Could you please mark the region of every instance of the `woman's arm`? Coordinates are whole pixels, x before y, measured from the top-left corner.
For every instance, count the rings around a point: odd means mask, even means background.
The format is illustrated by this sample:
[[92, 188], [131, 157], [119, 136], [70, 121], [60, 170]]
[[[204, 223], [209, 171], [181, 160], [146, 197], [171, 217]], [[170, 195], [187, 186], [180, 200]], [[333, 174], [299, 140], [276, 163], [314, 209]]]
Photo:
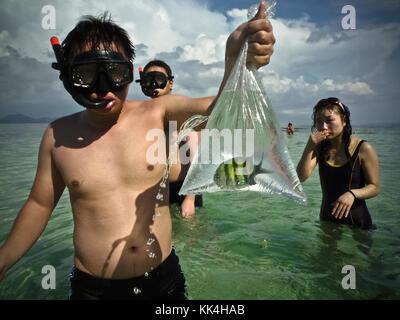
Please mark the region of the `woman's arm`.
[[306, 181], [311, 175], [317, 164], [317, 158], [315, 150], [316, 146], [324, 140], [325, 140], [327, 135], [325, 131], [320, 131], [310, 135], [310, 136], [297, 167], [297, 173], [300, 180], [302, 182]]
[[379, 161], [378, 156], [375, 150], [368, 142], [364, 142], [360, 149], [359, 157], [366, 182], [366, 186], [362, 188], [358, 189], [352, 189], [351, 191], [353, 192], [357, 199], [368, 199], [374, 197], [378, 195], [380, 191]]
[[314, 150], [316, 146], [312, 144], [309, 139], [306, 145], [301, 158], [297, 166], [297, 173], [300, 180], [302, 182], [306, 181], [312, 173], [312, 172], [316, 166], [317, 162], [316, 154]]
[[369, 143], [365, 142], [360, 148], [359, 157], [364, 175], [366, 180], [366, 186], [362, 188], [356, 189], [352, 189], [346, 192], [337, 199], [333, 204], [333, 208], [332, 213], [336, 218], [340, 219], [343, 217], [347, 217], [353, 204], [356, 199], [366, 199], [374, 197], [379, 194], [380, 190], [379, 165], [378, 157], [376, 152], [373, 148]]

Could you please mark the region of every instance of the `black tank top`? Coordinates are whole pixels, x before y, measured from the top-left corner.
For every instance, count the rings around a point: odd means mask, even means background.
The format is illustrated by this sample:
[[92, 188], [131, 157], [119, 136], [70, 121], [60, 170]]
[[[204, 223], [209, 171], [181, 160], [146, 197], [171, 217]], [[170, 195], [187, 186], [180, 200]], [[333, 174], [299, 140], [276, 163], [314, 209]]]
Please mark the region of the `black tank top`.
[[356, 199], [351, 208], [350, 213], [347, 218], [337, 219], [331, 214], [332, 208], [333, 208], [332, 203], [338, 199], [339, 197], [350, 189], [357, 189], [365, 187], [365, 178], [358, 156], [360, 147], [365, 140], [361, 140], [358, 144], [354, 153], [351, 157], [351, 160], [342, 166], [337, 167], [330, 165], [323, 159], [319, 160], [319, 170], [320, 180], [323, 196], [321, 207], [320, 216], [321, 220], [327, 220], [342, 224], [350, 224], [364, 229], [368, 229], [372, 228], [372, 220], [367, 207], [365, 200]]

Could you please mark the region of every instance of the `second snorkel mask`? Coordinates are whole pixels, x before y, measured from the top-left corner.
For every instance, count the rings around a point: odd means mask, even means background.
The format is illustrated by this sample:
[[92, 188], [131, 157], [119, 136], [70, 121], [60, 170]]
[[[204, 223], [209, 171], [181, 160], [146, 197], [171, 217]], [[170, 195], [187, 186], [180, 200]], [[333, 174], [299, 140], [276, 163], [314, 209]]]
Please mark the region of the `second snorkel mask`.
[[90, 94], [94, 92], [99, 93], [106, 93], [110, 91], [119, 91], [126, 85], [133, 81], [133, 66], [132, 62], [125, 60], [121, 53], [104, 51], [87, 52], [77, 55], [72, 62], [67, 63], [64, 57], [61, 46], [57, 37], [51, 37], [51, 43], [58, 63], [51, 64], [53, 68], [60, 71], [60, 79], [63, 83], [65, 88], [77, 103], [87, 108], [98, 109], [104, 108], [110, 102], [107, 100], [93, 100], [89, 98]]
[[163, 73], [155, 71], [144, 73], [143, 72], [142, 68], [139, 68], [140, 79], [135, 82], [140, 83], [141, 87], [142, 90], [145, 95], [150, 97], [153, 98], [157, 96], [157, 92], [156, 89], [164, 89], [169, 81], [173, 80], [174, 76], [169, 77]]

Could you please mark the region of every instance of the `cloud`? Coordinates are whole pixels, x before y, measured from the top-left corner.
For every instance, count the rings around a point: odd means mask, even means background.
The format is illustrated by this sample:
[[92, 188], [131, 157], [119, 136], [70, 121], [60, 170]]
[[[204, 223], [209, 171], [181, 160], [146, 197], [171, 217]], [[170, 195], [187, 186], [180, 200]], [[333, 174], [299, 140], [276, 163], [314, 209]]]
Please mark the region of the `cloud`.
[[263, 78], [263, 84], [267, 87], [269, 92], [282, 95], [293, 92], [302, 93], [306, 95], [313, 94], [323, 94], [326, 92], [347, 93], [352, 93], [356, 95], [370, 95], [374, 93], [373, 91], [367, 83], [360, 81], [341, 83], [337, 83], [332, 79], [327, 79], [319, 84], [306, 82], [304, 77], [300, 76], [294, 79], [279, 75], [276, 72], [270, 71]]
[[[49, 43], [50, 36], [56, 33], [62, 40], [82, 15], [89, 14], [97, 15], [108, 9], [117, 23], [126, 28], [134, 43], [137, 51], [135, 66], [142, 66], [150, 60], [156, 58], [163, 59], [170, 64], [176, 77], [174, 92], [192, 96], [212, 95], [216, 93], [223, 75], [225, 43], [230, 32], [247, 18], [247, 10], [232, 8], [225, 13], [209, 10], [203, 1], [187, 0], [171, 0], [164, 2], [153, 0], [114, 0], [112, 7], [104, 1], [95, 0], [66, 2], [60, 0], [52, 2], [56, 10], [57, 30], [43, 30], [41, 26], [41, 8], [49, 3], [45, 0], [33, 1], [5, 1], [0, 14], [0, 61], [1, 65], [0, 84], [3, 99], [10, 98], [14, 105], [41, 104], [60, 96], [63, 101], [56, 109], [61, 113], [70, 111], [72, 107], [65, 107], [68, 103], [73, 103], [65, 92], [54, 70], [50, 69], [50, 62], [54, 60]], [[272, 18], [276, 40], [275, 51], [269, 66], [260, 70], [267, 91], [275, 105], [279, 105], [281, 114], [290, 114], [291, 110], [302, 110], [322, 97], [335, 95], [354, 103], [355, 107], [362, 104], [366, 115], [385, 95], [388, 106], [381, 105], [382, 110], [390, 111], [391, 100], [387, 98], [397, 95], [398, 88], [396, 74], [393, 70], [394, 57], [400, 45], [400, 23], [374, 25], [347, 32], [331, 25], [319, 25], [305, 14], [296, 19]], [[130, 92], [129, 98], [143, 98], [139, 86], [133, 83]], [[0, 113], [6, 112], [3, 104], [0, 108]]]
[[216, 40], [211, 39], [204, 34], [201, 34], [197, 37], [194, 45], [185, 45], [183, 48], [183, 52], [180, 57], [182, 61], [196, 60], [200, 61], [205, 64], [208, 64], [221, 61], [224, 59], [225, 47], [227, 36], [223, 35], [218, 36]]
[[[387, 121], [400, 121], [399, 113], [394, 108], [395, 98], [399, 89], [395, 74], [396, 65], [394, 61], [400, 46], [400, 23], [394, 23], [377, 25], [364, 29], [359, 29], [352, 31], [343, 31], [334, 26], [325, 26], [319, 27], [306, 16], [300, 19], [292, 20], [277, 19], [273, 21], [274, 31], [277, 41], [274, 55], [269, 66], [261, 71], [266, 88], [274, 105], [281, 105], [277, 112], [281, 115], [288, 115], [297, 108], [300, 116], [305, 106], [312, 106], [321, 98], [331, 96], [337, 96], [346, 101], [351, 108], [355, 110], [356, 121], [365, 122], [374, 121], [378, 119], [382, 122]], [[377, 113], [376, 105], [380, 104], [382, 113]], [[379, 39], [378, 43], [373, 43], [370, 39]], [[356, 110], [363, 110], [359, 114]]]
[[0, 57], [9, 56], [10, 54], [9, 50], [10, 46], [6, 43], [9, 43], [9, 32], [4, 30], [2, 31], [0, 31]]
[[[49, 2], [43, 1], [18, 3], [9, 1], [2, 4], [0, 15], [1, 26], [0, 33], [0, 59], [1, 74], [0, 79], [0, 88], [2, 101], [11, 101], [0, 106], [0, 116], [16, 109], [20, 112], [28, 111], [26, 105], [47, 105], [49, 101], [60, 98], [63, 103], [57, 103], [57, 108], [53, 106], [50, 112], [57, 110], [59, 114], [68, 113], [75, 109], [75, 104], [65, 91], [54, 70], [49, 67], [54, 58], [49, 41], [50, 36], [57, 34], [62, 41], [81, 16], [89, 14], [97, 15], [109, 9], [115, 21], [127, 29], [135, 45], [137, 52], [136, 66], [143, 65], [153, 58], [164, 58], [173, 68], [177, 80], [182, 79], [182, 83], [176, 83], [176, 90], [188, 95], [208, 95], [215, 94], [222, 77], [216, 79], [214, 70], [208, 74], [207, 69], [217, 62], [223, 67], [224, 48], [229, 26], [223, 13], [209, 11], [201, 1], [170, 0], [166, 4], [155, 0], [140, 1], [114, 0], [112, 8], [104, 2], [91, 0], [67, 3], [63, 1], [53, 1], [52, 5], [56, 8], [56, 30], [43, 30], [41, 23], [43, 16], [40, 9]], [[129, 97], [144, 98], [137, 84], [133, 82]], [[28, 112], [30, 115], [34, 109], [30, 108]], [[43, 107], [36, 107], [37, 112]]]
[[34, 58], [24, 57], [15, 49], [10, 46], [6, 46], [6, 54], [0, 56], [0, 68], [1, 72], [0, 81], [0, 86], [1, 114], [22, 113], [32, 116], [50, 116], [55, 117], [66, 112], [70, 113], [78, 110], [64, 89], [62, 84], [57, 75], [56, 71], [50, 68], [49, 63], [41, 62]]
[[275, 94], [286, 94], [290, 92], [300, 92], [306, 94], [319, 92], [319, 86], [315, 84], [311, 84], [305, 81], [303, 76], [299, 76], [298, 78], [294, 79], [289, 78], [284, 76], [280, 76], [277, 72], [270, 71], [267, 75], [263, 77], [263, 85], [267, 88], [268, 92], [271, 92]]
[[[3, 22], [3, 29], [13, 34], [10, 44], [19, 49], [23, 55], [27, 55], [38, 59], [47, 61], [46, 48], [50, 48], [49, 39], [54, 33], [63, 39], [82, 15], [98, 15], [105, 11], [109, 11], [117, 23], [126, 28], [135, 44], [144, 43], [148, 49], [148, 55], [152, 56], [163, 51], [170, 52], [177, 48], [194, 42], [199, 34], [216, 35], [216, 39], [222, 34], [228, 33], [225, 16], [221, 13], [209, 11], [201, 1], [184, 0], [170, 0], [166, 3], [155, 0], [114, 0], [111, 7], [106, 1], [91, 0], [67, 2], [59, 0], [51, 2], [56, 11], [56, 30], [43, 30], [41, 22], [44, 16], [41, 12], [42, 7], [48, 3], [42, 0], [33, 2], [26, 1], [22, 7], [18, 2], [9, 1], [2, 4], [2, 10], [0, 14], [0, 18]], [[17, 19], [18, 23], [13, 22]]]
[[291, 116], [308, 115], [310, 114], [310, 109], [308, 108], [303, 108], [299, 109], [286, 109], [281, 111], [281, 113], [287, 115]]
[[322, 84], [327, 91], [331, 91], [348, 92], [353, 93], [357, 95], [369, 95], [373, 94], [373, 92], [369, 85], [367, 83], [358, 81], [353, 82], [349, 82], [341, 84], [335, 84], [333, 80], [331, 79], [325, 79]]
[[[306, 17], [298, 20], [286, 20], [278, 19], [273, 21], [274, 31], [277, 41], [275, 51], [271, 65], [281, 73], [290, 74], [296, 73], [304, 75], [305, 72], [312, 72], [322, 78], [330, 77], [334, 72], [340, 75], [350, 75], [350, 77], [361, 77], [379, 70], [393, 52], [400, 46], [400, 24], [394, 24], [378, 26], [372, 29], [361, 29], [349, 31], [345, 31], [332, 26], [319, 28]], [[379, 39], [379, 45], [371, 45], [371, 39]]]
[[247, 10], [245, 9], [241, 9], [235, 8], [231, 10], [228, 10], [226, 13], [226, 15], [229, 17], [233, 19], [237, 19], [241, 21], [244, 21], [247, 17]]

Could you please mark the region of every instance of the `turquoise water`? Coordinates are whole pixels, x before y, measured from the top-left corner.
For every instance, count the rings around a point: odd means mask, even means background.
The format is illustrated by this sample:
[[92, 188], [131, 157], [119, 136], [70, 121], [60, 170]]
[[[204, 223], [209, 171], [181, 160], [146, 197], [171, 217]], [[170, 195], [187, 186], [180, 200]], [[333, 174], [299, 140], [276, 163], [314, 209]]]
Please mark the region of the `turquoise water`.
[[[400, 135], [400, 128], [394, 127], [355, 128], [356, 134], [372, 143], [378, 152], [380, 159], [382, 193], [367, 203], [378, 230], [367, 232], [353, 229], [347, 226], [337, 226], [320, 222], [318, 217], [321, 194], [317, 172], [303, 185], [309, 201], [305, 206], [281, 197], [262, 196], [256, 193], [209, 194], [204, 196], [205, 208], [201, 209], [194, 220], [188, 221], [180, 218], [176, 211], [173, 218], [174, 242], [186, 277], [190, 299], [400, 299], [400, 197], [399, 193], [400, 179], [398, 139]], [[43, 235], [31, 250], [8, 273], [6, 279], [0, 282], [0, 299], [68, 299], [68, 274], [73, 262], [72, 233], [72, 220], [68, 195], [65, 191]], [[35, 173], [38, 146], [45, 124], [0, 124], [0, 243], [4, 240], [11, 227], [17, 213], [29, 192]], [[309, 129], [298, 131], [286, 141], [294, 162], [298, 162], [309, 133]], [[57, 270], [56, 290], [43, 290], [41, 284], [43, 275], [41, 271], [44, 265], [53, 265]], [[344, 275], [341, 271], [344, 265], [353, 265], [356, 271], [356, 290], [344, 290], [340, 284]]]

